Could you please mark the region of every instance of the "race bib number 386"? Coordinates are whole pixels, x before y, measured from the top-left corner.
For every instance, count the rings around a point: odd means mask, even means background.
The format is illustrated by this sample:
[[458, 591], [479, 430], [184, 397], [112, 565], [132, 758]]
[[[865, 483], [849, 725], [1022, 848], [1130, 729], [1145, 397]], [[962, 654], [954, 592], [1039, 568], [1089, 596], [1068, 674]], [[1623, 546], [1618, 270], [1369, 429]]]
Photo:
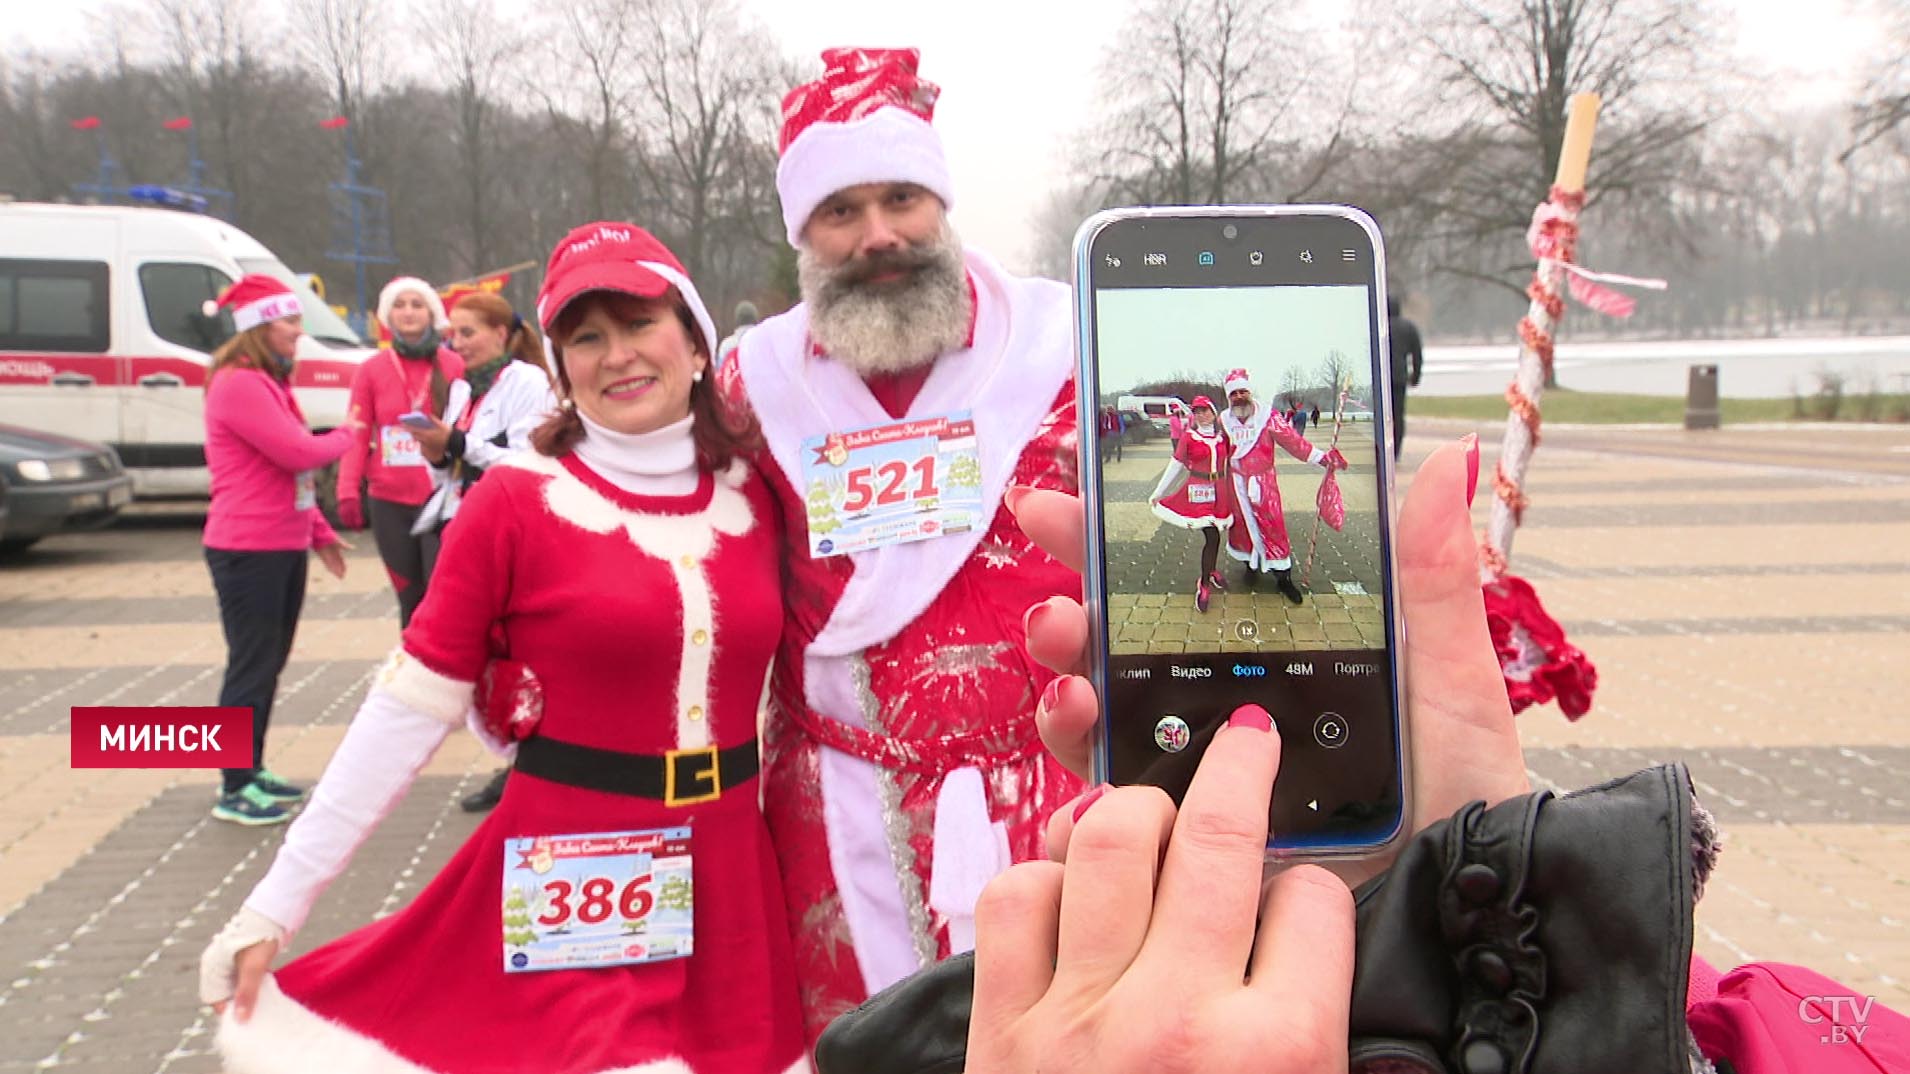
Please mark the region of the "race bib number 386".
[[693, 952], [693, 897], [689, 827], [662, 829], [510, 838], [505, 840], [502, 915], [504, 969], [509, 973], [612, 966], [687, 957]]
[[983, 526], [980, 465], [974, 426], [967, 410], [950, 415], [904, 421], [810, 438], [803, 446], [803, 480], [811, 558], [825, 557], [966, 532]]

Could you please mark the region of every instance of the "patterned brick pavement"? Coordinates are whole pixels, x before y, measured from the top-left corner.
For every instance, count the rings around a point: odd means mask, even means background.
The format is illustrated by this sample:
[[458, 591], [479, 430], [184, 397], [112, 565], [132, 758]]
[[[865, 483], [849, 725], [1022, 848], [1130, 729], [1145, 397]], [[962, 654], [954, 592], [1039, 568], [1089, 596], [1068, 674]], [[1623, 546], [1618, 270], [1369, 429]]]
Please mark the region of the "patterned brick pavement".
[[[1659, 760], [1683, 759], [1727, 830], [1727, 850], [1698, 914], [1699, 950], [1722, 965], [1757, 957], [1805, 963], [1910, 1011], [1910, 710], [1910, 430], [1731, 430], [1704, 436], [1669, 429], [1549, 429], [1529, 487], [1534, 502], [1514, 559], [1602, 669], [1597, 708], [1575, 724], [1544, 708], [1520, 717], [1535, 783], [1577, 787]], [[206, 1019], [194, 1001], [196, 955], [268, 863], [281, 834], [232, 828], [208, 820], [213, 779], [193, 772], [76, 773], [67, 767], [66, 711], [73, 705], [211, 703], [224, 652], [190, 507], [143, 507], [123, 525], [102, 533], [54, 539], [0, 569], [0, 1014], [0, 1074], [37, 1071], [211, 1073]], [[316, 779], [396, 630], [393, 599], [367, 546], [342, 584], [315, 573], [300, 639], [286, 676], [269, 748], [274, 769]], [[296, 945], [306, 949], [402, 904], [474, 827], [454, 803], [489, 774], [491, 761], [464, 735], [452, 738], [396, 813], [323, 900]], [[1466, 425], [1415, 420], [1407, 465]], [[1155, 462], [1133, 456], [1128, 482], [1151, 483]], [[1188, 574], [1178, 553], [1157, 568]], [[1296, 477], [1288, 499], [1312, 498]]]

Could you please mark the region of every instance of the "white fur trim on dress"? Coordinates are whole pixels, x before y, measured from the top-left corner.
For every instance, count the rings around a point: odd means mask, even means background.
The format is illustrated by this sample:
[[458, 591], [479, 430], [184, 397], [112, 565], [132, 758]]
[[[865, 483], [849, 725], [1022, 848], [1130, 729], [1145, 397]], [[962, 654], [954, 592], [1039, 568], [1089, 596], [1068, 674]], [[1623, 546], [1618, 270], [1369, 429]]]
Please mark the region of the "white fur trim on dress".
[[[240, 1024], [229, 1013], [221, 1017], [216, 1039], [227, 1074], [443, 1074], [401, 1058], [380, 1043], [341, 1024], [322, 1018], [280, 991], [273, 976], [268, 974], [261, 986], [256, 1007], [250, 1019]], [[631, 1066], [608, 1068], [596, 1074], [696, 1074], [692, 1067], [680, 1059], [668, 1058]], [[808, 1069], [804, 1060], [790, 1068], [790, 1072]]]
[[629, 510], [617, 505], [577, 478], [557, 460], [531, 451], [520, 454], [504, 463], [549, 476], [544, 488], [545, 505], [555, 515], [592, 533], [609, 534], [620, 528], [639, 550], [668, 564], [679, 591], [682, 608], [682, 638], [675, 695], [677, 749], [699, 749], [711, 745], [711, 677], [717, 629], [715, 599], [706, 568], [717, 535], [734, 536], [749, 532], [755, 519], [742, 487], [747, 477], [746, 463], [736, 459], [714, 482], [710, 502], [702, 512], [689, 515], [668, 515]]
[[393, 651], [377, 674], [373, 684], [399, 701], [448, 725], [455, 725], [464, 720], [474, 698], [475, 684], [454, 679], [437, 673], [400, 648]]

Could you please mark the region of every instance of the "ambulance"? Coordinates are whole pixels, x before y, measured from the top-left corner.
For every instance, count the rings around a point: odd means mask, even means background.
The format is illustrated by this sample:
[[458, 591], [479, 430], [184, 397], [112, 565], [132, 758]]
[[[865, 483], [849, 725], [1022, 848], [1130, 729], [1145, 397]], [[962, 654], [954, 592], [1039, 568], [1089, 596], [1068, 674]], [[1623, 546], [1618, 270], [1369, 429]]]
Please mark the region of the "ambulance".
[[[287, 283], [301, 302], [305, 335], [299, 345], [292, 387], [309, 425], [321, 432], [343, 422], [355, 369], [375, 352], [298, 276], [264, 245], [235, 226], [214, 217], [160, 208], [0, 202], [0, 421], [108, 444], [117, 450], [140, 496], [205, 496], [210, 486], [204, 451], [203, 402], [211, 351], [234, 332], [229, 313], [205, 317], [202, 305], [243, 274], [260, 272]], [[329, 498], [332, 481], [321, 479], [322, 494]]]

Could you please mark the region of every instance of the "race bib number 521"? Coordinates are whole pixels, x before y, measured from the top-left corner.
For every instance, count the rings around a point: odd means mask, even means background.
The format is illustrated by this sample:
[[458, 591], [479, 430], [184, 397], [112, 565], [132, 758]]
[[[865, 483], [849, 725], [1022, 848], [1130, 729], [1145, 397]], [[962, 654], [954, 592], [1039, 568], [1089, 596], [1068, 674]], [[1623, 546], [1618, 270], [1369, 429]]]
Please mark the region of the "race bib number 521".
[[811, 557], [820, 558], [966, 532], [982, 526], [981, 473], [974, 425], [967, 410], [948, 415], [886, 424], [810, 438], [803, 446], [803, 480]]

